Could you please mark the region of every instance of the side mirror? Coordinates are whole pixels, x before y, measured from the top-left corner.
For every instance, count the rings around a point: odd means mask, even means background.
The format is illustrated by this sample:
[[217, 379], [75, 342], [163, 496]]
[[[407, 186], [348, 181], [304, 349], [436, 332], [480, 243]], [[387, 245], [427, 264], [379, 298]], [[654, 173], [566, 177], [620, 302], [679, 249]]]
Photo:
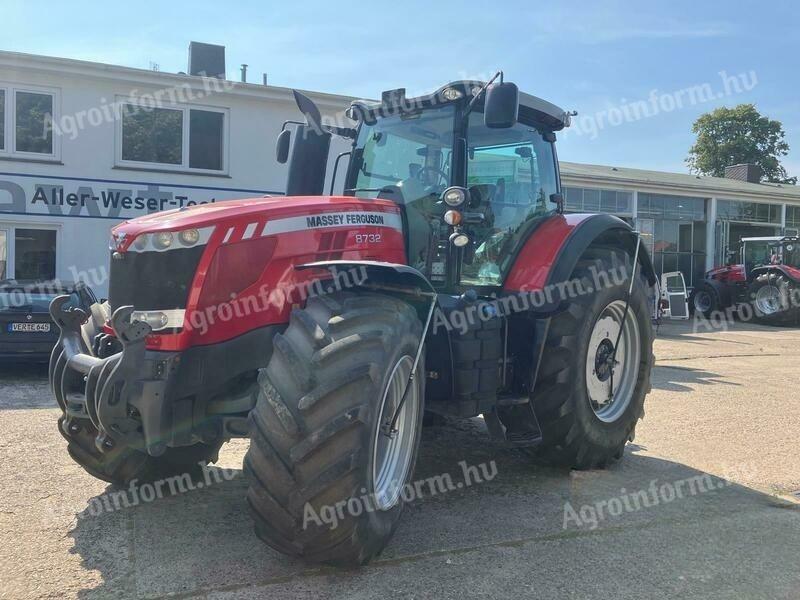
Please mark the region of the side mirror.
[[487, 89], [484, 108], [484, 122], [487, 128], [510, 128], [517, 122], [519, 105], [519, 91], [515, 84], [508, 82], [491, 84]]
[[278, 135], [276, 146], [276, 158], [278, 163], [285, 164], [288, 159], [291, 136], [291, 132], [289, 129], [285, 129]]
[[564, 196], [560, 193], [554, 193], [550, 195], [550, 202], [556, 204], [557, 210], [560, 214], [564, 212]]

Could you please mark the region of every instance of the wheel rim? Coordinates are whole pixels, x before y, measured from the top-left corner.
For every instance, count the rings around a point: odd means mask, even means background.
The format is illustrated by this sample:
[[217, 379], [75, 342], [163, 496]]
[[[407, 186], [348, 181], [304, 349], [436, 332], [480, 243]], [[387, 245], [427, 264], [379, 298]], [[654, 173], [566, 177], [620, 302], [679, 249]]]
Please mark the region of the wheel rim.
[[390, 437], [383, 432], [383, 426], [392, 418], [400, 401], [413, 366], [413, 359], [406, 354], [398, 360], [391, 372], [382, 400], [373, 453], [373, 476], [375, 504], [381, 510], [388, 510], [397, 504], [403, 487], [410, 471], [416, 439], [419, 411], [419, 396], [417, 384], [412, 381], [408, 394], [398, 417], [396, 427], [397, 433]]
[[756, 294], [756, 304], [761, 313], [768, 315], [776, 314], [780, 309], [780, 292], [777, 287], [770, 285], [766, 285], [758, 290]]
[[[604, 422], [611, 423], [620, 418], [630, 404], [636, 387], [641, 356], [641, 336], [638, 322], [633, 312], [629, 309], [623, 327], [622, 322], [625, 311], [625, 301], [617, 300], [605, 307], [596, 321], [590, 337], [586, 361], [586, 380], [590, 405], [597, 418]], [[621, 340], [615, 356], [616, 364], [611, 373], [611, 359], [618, 335]], [[619, 336], [621, 326], [623, 335]]]
[[706, 312], [710, 311], [712, 304], [711, 296], [708, 292], [702, 291], [701, 292], [697, 292], [694, 298], [694, 306], [697, 311], [702, 312]]

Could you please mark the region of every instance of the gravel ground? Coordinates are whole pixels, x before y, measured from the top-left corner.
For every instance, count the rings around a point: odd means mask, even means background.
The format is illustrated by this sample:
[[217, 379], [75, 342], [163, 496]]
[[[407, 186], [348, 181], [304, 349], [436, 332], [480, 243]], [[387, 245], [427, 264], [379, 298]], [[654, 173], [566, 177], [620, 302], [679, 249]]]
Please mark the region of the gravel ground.
[[[533, 465], [522, 452], [491, 443], [479, 418], [425, 429], [417, 475], [420, 479], [449, 472], [455, 482], [466, 482], [459, 461], [486, 467], [489, 478], [445, 494], [426, 495], [407, 509], [398, 532], [381, 557], [363, 570], [348, 572], [310, 566], [273, 552], [254, 537], [244, 502], [245, 485], [239, 473], [247, 443], [237, 440], [224, 447], [219, 465], [238, 476], [185, 493], [92, 516], [108, 486], [88, 476], [70, 460], [55, 425], [58, 413], [47, 387], [45, 368], [6, 366], [0, 372], [0, 443], [5, 459], [0, 465], [0, 544], [7, 559], [0, 561], [0, 598], [367, 598], [391, 594], [415, 598], [512, 597], [580, 598], [800, 598], [800, 443], [800, 403], [797, 390], [800, 331], [738, 324], [730, 331], [693, 333], [685, 323], [663, 325], [656, 346], [657, 364], [646, 416], [623, 461], [606, 471], [572, 472]], [[616, 510], [624, 497], [657, 489], [657, 500]], [[706, 474], [711, 487], [692, 484]]]

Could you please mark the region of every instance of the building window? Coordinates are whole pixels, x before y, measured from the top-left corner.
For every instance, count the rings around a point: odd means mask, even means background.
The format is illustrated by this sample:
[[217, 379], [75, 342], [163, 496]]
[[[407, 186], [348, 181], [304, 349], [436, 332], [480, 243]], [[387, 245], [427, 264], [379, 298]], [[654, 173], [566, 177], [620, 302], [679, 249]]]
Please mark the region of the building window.
[[569, 187], [564, 187], [563, 192], [565, 199], [565, 208], [567, 212], [576, 213], [608, 213], [617, 215], [628, 216], [632, 215], [632, 192], [615, 190]]
[[29, 229], [15, 228], [14, 278], [18, 280], [34, 280], [39, 281], [56, 279], [56, 231], [47, 229]]
[[786, 227], [789, 228], [795, 229], [795, 230], [800, 228], [800, 207], [787, 205], [786, 210]]
[[0, 154], [13, 157], [38, 159], [45, 158], [57, 158], [57, 142], [54, 138], [53, 129], [53, 122], [57, 121], [58, 92], [37, 88], [6, 86], [0, 84]]
[[224, 117], [223, 113], [200, 110], [190, 110], [190, 135], [189, 164], [190, 168], [213, 170], [222, 170], [224, 145], [223, 143]]
[[181, 165], [182, 159], [183, 111], [157, 108], [152, 110], [133, 110], [129, 113], [123, 113], [122, 138], [122, 160], [129, 161], [175, 165]]
[[646, 193], [640, 192], [638, 196], [638, 202], [637, 215], [657, 219], [685, 220], [694, 221], [706, 220], [706, 198], [678, 196]]
[[781, 221], [781, 205], [777, 204], [773, 204], [720, 199], [717, 203], [717, 217], [721, 220], [780, 225]]
[[15, 152], [30, 153], [49, 155], [53, 155], [53, 131], [52, 127], [53, 111], [53, 95], [35, 92], [21, 91], [15, 91]]
[[201, 109], [184, 106], [165, 108], [153, 108], [140, 106], [132, 103], [123, 103], [118, 166], [126, 166], [175, 170], [187, 170], [212, 173], [225, 173], [227, 169], [226, 160], [226, 110], [206, 108]]

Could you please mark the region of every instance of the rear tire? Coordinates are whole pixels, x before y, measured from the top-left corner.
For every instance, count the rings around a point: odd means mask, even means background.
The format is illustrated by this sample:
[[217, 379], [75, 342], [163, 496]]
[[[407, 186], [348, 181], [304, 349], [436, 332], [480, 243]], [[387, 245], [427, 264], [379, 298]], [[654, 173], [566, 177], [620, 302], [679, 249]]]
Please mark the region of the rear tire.
[[[422, 427], [424, 388], [423, 377], [416, 376], [400, 416], [396, 447], [378, 430], [408, 378], [423, 329], [415, 311], [409, 304], [392, 297], [376, 294], [341, 293], [311, 298], [304, 310], [293, 310], [287, 330], [275, 337], [273, 354], [267, 367], [260, 372], [258, 401], [251, 415], [251, 444], [243, 464], [249, 483], [248, 498], [257, 536], [277, 551], [311, 561], [350, 567], [364, 564], [382, 550], [395, 530], [405, 499], [395, 495], [411, 479]], [[381, 465], [395, 464], [382, 456], [392, 457], [391, 447], [400, 448], [397, 471], [381, 469]], [[396, 477], [395, 487], [384, 485], [393, 472]]]
[[[552, 318], [532, 402], [543, 433], [543, 443], [536, 451], [539, 457], [550, 463], [581, 469], [602, 468], [622, 456], [626, 442], [633, 439], [637, 421], [644, 416], [644, 399], [650, 388], [653, 336], [645, 283], [640, 275], [635, 282], [617, 358], [621, 364], [616, 368], [613, 401], [607, 401], [604, 395], [605, 386], [611, 387], [608, 372], [602, 369], [603, 359], [615, 341], [627, 296], [632, 263], [629, 255], [614, 250], [590, 249], [576, 267], [571, 278], [581, 280], [583, 287], [594, 291], [569, 300], [568, 309]], [[611, 278], [611, 285], [594, 288], [596, 278], [593, 273], [611, 272], [616, 266], [624, 281]]]

